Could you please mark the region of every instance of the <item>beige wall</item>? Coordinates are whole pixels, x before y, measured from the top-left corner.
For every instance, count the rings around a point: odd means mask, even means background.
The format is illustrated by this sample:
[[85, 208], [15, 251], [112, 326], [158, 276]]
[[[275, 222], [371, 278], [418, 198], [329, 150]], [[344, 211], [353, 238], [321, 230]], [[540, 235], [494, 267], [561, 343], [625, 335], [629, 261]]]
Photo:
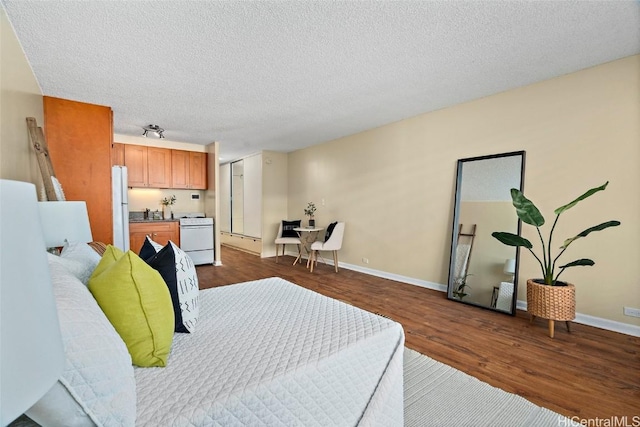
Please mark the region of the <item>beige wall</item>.
[[270, 151], [262, 151], [262, 158], [262, 251], [262, 256], [265, 257], [275, 256], [276, 250], [274, 241], [277, 235], [278, 227], [281, 220], [287, 219], [288, 205], [288, 178], [287, 174], [288, 166], [288, 158], [287, 154]]
[[0, 178], [31, 182], [36, 184], [40, 190], [42, 182], [34, 151], [30, 144], [27, 131], [26, 117], [35, 117], [39, 126], [43, 126], [44, 121], [42, 93], [29, 64], [6, 16], [4, 9], [0, 7], [0, 148]]
[[[289, 217], [297, 216], [310, 199], [318, 205], [316, 219], [322, 225], [334, 220], [346, 221], [345, 241], [339, 257], [343, 262], [433, 282], [446, 283], [449, 258], [454, 184], [456, 159], [519, 150], [527, 150], [525, 191], [552, 223], [552, 210], [568, 202], [589, 188], [611, 181], [609, 188], [565, 213], [557, 228], [557, 242], [588, 227], [610, 219], [619, 219], [623, 226], [591, 235], [573, 244], [563, 259], [592, 258], [597, 264], [593, 267], [576, 268], [565, 273], [562, 278], [577, 284], [577, 309], [581, 313], [640, 326], [640, 319], [622, 315], [623, 305], [640, 306], [640, 251], [639, 247], [640, 177], [640, 56], [635, 56], [420, 116], [291, 153], [289, 159]], [[523, 251], [519, 295], [523, 300], [526, 278], [540, 276], [535, 259]], [[536, 235], [526, 228], [524, 235], [534, 242]], [[369, 265], [363, 265], [362, 257], [369, 258]]]

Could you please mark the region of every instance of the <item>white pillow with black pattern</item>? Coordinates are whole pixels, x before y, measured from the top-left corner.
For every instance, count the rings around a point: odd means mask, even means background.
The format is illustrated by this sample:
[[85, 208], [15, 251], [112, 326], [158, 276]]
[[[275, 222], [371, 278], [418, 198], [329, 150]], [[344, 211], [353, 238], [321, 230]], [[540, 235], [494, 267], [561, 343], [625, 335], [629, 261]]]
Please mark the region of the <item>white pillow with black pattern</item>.
[[174, 309], [175, 321], [175, 332], [194, 332], [198, 320], [199, 312], [198, 304], [199, 294], [199, 284], [195, 265], [189, 256], [176, 245], [170, 241], [170, 242], [153, 256], [145, 260], [149, 265], [160, 273], [169, 288]]

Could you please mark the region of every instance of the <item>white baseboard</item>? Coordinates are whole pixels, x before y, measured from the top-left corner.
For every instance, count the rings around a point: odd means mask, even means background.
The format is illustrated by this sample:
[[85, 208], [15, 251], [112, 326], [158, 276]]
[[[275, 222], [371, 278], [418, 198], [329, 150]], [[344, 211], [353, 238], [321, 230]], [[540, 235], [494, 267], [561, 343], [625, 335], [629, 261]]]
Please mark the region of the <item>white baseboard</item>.
[[[640, 326], [637, 326], [602, 318], [580, 313], [576, 313], [576, 317], [573, 322], [595, 327], [636, 337], [640, 337]], [[527, 310], [527, 301], [517, 300], [517, 309], [525, 311]]]
[[[448, 286], [440, 284], [409, 277], [359, 266], [339, 262], [339, 267], [355, 271], [374, 276], [409, 284], [426, 288], [443, 292], [446, 292]], [[327, 260], [327, 264], [333, 265], [332, 260]]]
[[[355, 271], [374, 276], [422, 287], [443, 292], [447, 292], [447, 286], [442, 284], [417, 279], [409, 277], [386, 272], [350, 264], [339, 262], [339, 267]], [[633, 325], [580, 313], [576, 313], [576, 318], [574, 322], [607, 330], [633, 336], [640, 337], [640, 326]], [[527, 307], [527, 301], [518, 300], [515, 308], [526, 311]], [[333, 266], [333, 261], [328, 259], [327, 263]]]

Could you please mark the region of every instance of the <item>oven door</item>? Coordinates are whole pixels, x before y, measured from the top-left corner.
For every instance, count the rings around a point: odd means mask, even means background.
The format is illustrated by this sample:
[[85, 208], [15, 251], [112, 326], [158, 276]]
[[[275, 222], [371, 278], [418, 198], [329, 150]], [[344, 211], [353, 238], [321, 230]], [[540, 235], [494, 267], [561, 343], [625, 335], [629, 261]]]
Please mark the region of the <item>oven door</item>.
[[214, 248], [213, 226], [182, 226], [180, 229], [180, 246], [183, 251], [192, 251], [209, 250]]

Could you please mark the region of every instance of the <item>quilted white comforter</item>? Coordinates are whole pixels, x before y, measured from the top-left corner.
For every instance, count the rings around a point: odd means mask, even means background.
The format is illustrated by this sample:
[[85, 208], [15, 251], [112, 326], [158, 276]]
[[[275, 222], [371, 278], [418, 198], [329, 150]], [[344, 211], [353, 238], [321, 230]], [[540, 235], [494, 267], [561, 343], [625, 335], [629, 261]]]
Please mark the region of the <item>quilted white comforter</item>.
[[137, 388], [137, 426], [271, 425], [332, 426], [377, 425], [390, 426], [403, 424], [403, 395], [402, 366], [404, 334], [400, 324], [303, 288], [279, 278], [271, 278], [200, 291], [200, 318], [196, 332], [192, 334], [176, 334], [167, 368], [136, 368], [135, 373]]

